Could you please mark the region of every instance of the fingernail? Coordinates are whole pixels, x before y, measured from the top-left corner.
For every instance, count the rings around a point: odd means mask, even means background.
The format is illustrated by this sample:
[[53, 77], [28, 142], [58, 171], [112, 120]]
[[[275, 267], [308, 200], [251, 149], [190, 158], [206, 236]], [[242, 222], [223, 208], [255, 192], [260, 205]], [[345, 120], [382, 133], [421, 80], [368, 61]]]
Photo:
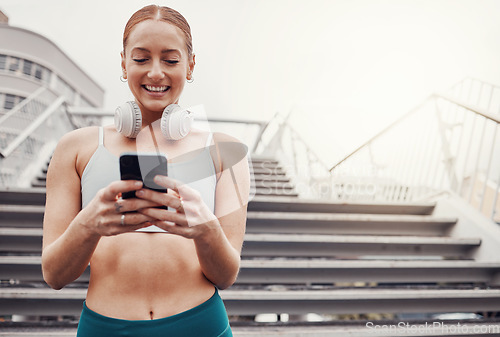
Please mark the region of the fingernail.
[[137, 191], [136, 192], [136, 196], [142, 197], [143, 195], [144, 197], [144, 190], [139, 190]]
[[161, 182], [160, 183], [165, 181], [165, 177], [160, 175], [156, 175], [158, 176], [155, 176], [154, 180], [157, 182]]
[[138, 187], [140, 187], [144, 184], [140, 181], [136, 181], [134, 185]]

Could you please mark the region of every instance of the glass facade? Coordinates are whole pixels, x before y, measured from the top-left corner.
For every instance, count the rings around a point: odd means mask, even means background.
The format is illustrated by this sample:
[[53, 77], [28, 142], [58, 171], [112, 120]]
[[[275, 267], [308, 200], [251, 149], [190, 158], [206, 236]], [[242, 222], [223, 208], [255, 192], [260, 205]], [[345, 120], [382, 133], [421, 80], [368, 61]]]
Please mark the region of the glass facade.
[[[25, 59], [9, 55], [0, 54], [0, 72], [5, 72], [19, 76], [28, 77], [36, 81], [44, 83], [46, 86], [50, 86], [52, 76], [56, 76], [54, 90], [60, 94], [65, 96], [69, 104], [74, 104], [78, 94], [74, 88], [59, 76], [54, 75], [51, 70], [41, 65], [30, 60]], [[0, 93], [0, 109], [7, 110], [11, 109], [15, 104], [19, 103], [19, 96]], [[82, 95], [80, 95], [79, 105], [91, 107], [94, 106]]]
[[0, 54], [0, 71], [4, 71], [16, 74], [22, 76], [27, 76], [35, 80], [44, 82], [49, 84], [51, 75], [52, 72], [47, 68], [43, 66], [32, 61], [8, 55]]
[[0, 91], [0, 111], [4, 111], [12, 109], [12, 108], [26, 98], [26, 97], [16, 95], [1, 93]]

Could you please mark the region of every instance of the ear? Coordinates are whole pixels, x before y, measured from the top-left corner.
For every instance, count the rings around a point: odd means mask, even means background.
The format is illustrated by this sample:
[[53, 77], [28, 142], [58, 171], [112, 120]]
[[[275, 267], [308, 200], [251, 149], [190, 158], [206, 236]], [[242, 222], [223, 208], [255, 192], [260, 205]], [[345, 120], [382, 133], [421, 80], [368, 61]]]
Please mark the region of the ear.
[[121, 51], [120, 53], [121, 59], [121, 63], [122, 75], [124, 79], [127, 79], [126, 69], [126, 65], [124, 51]]
[[194, 53], [188, 62], [188, 74], [187, 78], [189, 81], [192, 77], [192, 74], [194, 70], [195, 64], [195, 55]]

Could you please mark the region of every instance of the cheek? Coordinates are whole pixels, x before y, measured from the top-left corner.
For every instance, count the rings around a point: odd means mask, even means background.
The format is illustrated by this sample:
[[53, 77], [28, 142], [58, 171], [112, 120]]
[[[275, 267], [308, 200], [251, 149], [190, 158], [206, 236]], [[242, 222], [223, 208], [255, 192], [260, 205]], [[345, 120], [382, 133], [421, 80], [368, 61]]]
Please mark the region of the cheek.
[[187, 74], [183, 71], [177, 71], [177, 72], [170, 74], [170, 77], [173, 82], [176, 82], [178, 88], [182, 89], [184, 86], [186, 79]]

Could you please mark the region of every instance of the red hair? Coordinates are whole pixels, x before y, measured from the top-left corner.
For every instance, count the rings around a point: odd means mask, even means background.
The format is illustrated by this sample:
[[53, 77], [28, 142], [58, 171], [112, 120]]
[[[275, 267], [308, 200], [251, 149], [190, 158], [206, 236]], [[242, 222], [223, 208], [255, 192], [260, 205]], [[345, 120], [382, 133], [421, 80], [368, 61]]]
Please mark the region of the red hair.
[[177, 11], [168, 7], [155, 5], [149, 5], [144, 7], [133, 14], [125, 26], [123, 37], [123, 50], [124, 54], [128, 38], [134, 26], [143, 21], [150, 20], [157, 20], [166, 22], [172, 24], [180, 29], [184, 35], [189, 58], [192, 54], [193, 50], [192, 43], [192, 39], [190, 27], [186, 19]]

